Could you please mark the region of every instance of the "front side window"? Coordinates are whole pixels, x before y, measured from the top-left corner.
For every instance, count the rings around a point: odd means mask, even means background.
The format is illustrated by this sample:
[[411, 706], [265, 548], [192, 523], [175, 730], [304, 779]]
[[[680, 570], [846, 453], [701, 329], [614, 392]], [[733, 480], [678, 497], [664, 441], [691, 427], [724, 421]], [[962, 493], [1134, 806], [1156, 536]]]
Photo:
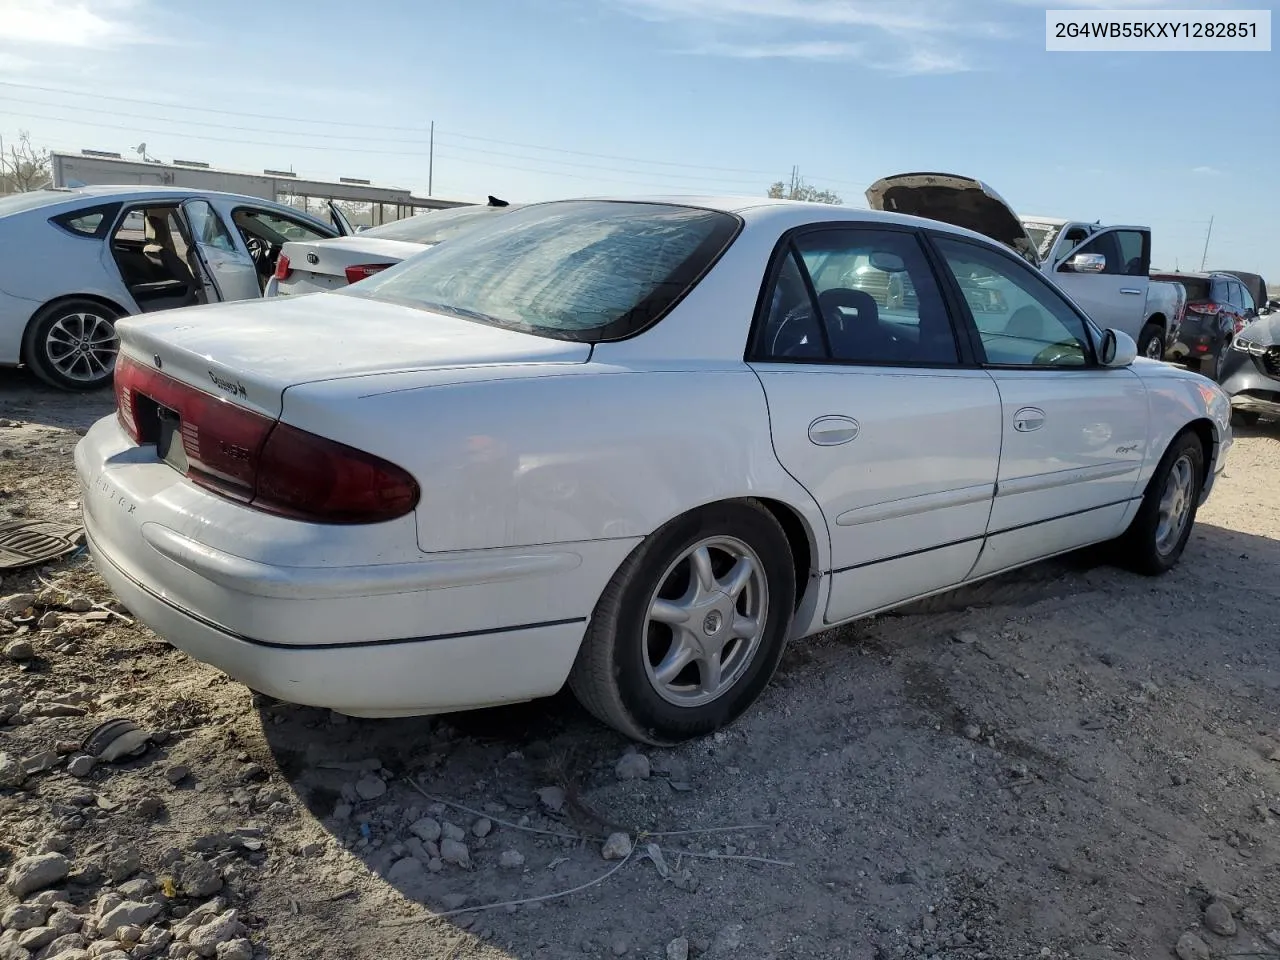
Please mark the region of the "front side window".
[[[1087, 366], [1092, 360], [1092, 350], [1084, 321], [1058, 293], [1033, 270], [995, 250], [976, 244], [947, 237], [935, 237], [935, 243], [964, 294], [980, 336], [986, 363], [997, 366], [1042, 367], [1050, 368]], [[975, 310], [975, 303], [987, 307]]]
[[1114, 231], [1119, 251], [1118, 269], [1114, 272], [1129, 276], [1147, 276], [1149, 271], [1149, 260], [1147, 235], [1141, 231], [1129, 230]]
[[197, 199], [188, 201], [184, 206], [185, 211], [194, 241], [199, 245], [211, 247], [226, 252], [235, 252], [234, 242], [222, 219], [207, 201]]
[[530, 206], [497, 216], [437, 247], [429, 256], [413, 257], [337, 294], [390, 301], [480, 322], [563, 340], [596, 342], [627, 337], [655, 323], [687, 293], [736, 237], [741, 221], [732, 214], [708, 209], [663, 204], [608, 201], [562, 201]]
[[314, 241], [332, 238], [332, 234], [297, 220], [270, 211], [242, 208], [234, 211], [233, 218], [238, 228], [246, 235], [256, 237], [274, 246], [279, 246], [288, 241]]

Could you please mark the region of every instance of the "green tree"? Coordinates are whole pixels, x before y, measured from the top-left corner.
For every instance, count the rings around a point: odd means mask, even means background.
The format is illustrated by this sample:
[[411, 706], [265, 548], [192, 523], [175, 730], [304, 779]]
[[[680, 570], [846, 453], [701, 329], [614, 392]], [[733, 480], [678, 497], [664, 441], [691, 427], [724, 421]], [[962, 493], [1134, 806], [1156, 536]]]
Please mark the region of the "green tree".
[[837, 205], [841, 205], [843, 201], [835, 192], [828, 190], [820, 190], [803, 180], [799, 173], [797, 168], [793, 168], [789, 183], [784, 181], [776, 181], [769, 187], [767, 195], [771, 198], [816, 202]]

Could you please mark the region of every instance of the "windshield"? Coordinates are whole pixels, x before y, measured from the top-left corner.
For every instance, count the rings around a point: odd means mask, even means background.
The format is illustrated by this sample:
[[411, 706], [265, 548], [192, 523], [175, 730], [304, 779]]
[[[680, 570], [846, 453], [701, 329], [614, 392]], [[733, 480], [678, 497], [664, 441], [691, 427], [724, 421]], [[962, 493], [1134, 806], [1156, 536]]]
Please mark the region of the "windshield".
[[385, 300], [559, 339], [594, 342], [629, 336], [655, 323], [684, 296], [734, 239], [742, 222], [731, 214], [705, 209], [659, 204], [611, 201], [562, 201], [526, 207], [490, 220], [422, 257], [415, 257], [344, 290], [341, 294]]
[[47, 190], [40, 190], [0, 197], [0, 216], [18, 213], [61, 202], [69, 199], [72, 195], [69, 191]]
[[1041, 260], [1046, 259], [1064, 225], [1030, 221], [1023, 221], [1022, 225], [1034, 244], [1038, 255]]
[[515, 209], [515, 207], [495, 207], [476, 205], [420, 214], [362, 231], [361, 236], [433, 245], [460, 234], [479, 224], [486, 222], [487, 218]]

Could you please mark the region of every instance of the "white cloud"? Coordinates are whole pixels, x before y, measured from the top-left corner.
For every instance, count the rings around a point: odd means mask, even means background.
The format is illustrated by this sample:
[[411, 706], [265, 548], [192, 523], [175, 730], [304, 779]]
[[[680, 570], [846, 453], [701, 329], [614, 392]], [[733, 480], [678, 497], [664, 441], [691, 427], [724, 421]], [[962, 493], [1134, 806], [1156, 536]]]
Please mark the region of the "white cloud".
[[85, 48], [108, 48], [147, 39], [145, 33], [130, 16], [140, 4], [132, 0], [0, 0], [0, 43], [11, 48], [46, 46]]
[[1198, 175], [1207, 176], [1216, 176], [1221, 175], [1222, 171], [1214, 167], [1206, 165], [1202, 165], [1193, 168], [1191, 172]]

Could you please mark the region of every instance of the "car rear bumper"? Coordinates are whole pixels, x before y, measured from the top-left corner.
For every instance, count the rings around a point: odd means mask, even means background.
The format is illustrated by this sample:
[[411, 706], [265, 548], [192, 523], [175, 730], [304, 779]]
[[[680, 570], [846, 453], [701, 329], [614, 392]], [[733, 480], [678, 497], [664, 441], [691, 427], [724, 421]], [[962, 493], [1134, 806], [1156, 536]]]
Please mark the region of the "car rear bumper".
[[122, 602], [162, 638], [256, 690], [291, 701], [367, 716], [427, 714], [525, 700], [556, 693], [569, 673], [596, 598], [636, 541], [624, 540], [427, 554], [417, 549], [415, 518], [361, 527], [328, 527], [268, 515], [204, 491], [155, 458], [154, 448], [134, 446], [112, 418], [98, 422], [76, 447], [86, 533], [94, 564]]

